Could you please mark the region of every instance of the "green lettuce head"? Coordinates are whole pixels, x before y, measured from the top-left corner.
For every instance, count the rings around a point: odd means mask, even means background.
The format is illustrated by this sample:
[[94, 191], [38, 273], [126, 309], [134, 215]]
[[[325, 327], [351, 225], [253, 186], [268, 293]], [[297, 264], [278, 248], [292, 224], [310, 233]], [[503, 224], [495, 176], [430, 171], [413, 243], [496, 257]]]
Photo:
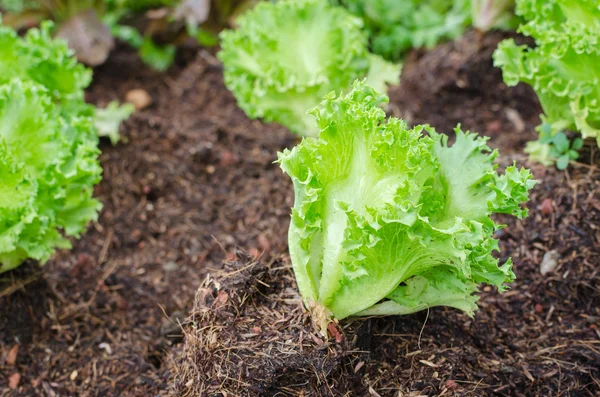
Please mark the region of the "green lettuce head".
[[73, 59], [64, 43], [51, 40], [46, 29], [29, 31], [25, 38], [19, 38], [11, 29], [0, 26], [0, 262], [0, 273], [15, 268], [28, 258], [47, 261], [56, 248], [71, 247], [67, 236], [78, 236], [90, 221], [96, 219], [101, 204], [92, 197], [93, 186], [101, 179], [101, 168], [98, 161], [98, 134], [93, 122], [94, 108], [83, 102], [83, 90], [90, 81], [90, 73]]
[[318, 132], [307, 111], [317, 105], [328, 92], [347, 89], [355, 79], [366, 77], [372, 67], [379, 72], [370, 76], [369, 83], [380, 90], [385, 88], [387, 82], [393, 83], [398, 81], [400, 70], [367, 51], [367, 39], [361, 30], [362, 26], [361, 20], [353, 16], [343, 8], [329, 5], [325, 0], [284, 0], [275, 3], [265, 2], [259, 4], [238, 19], [239, 28], [221, 33], [221, 50], [218, 56], [223, 61], [225, 82], [236, 98], [239, 105], [250, 118], [259, 118], [280, 123], [299, 135], [314, 136]]
[[[513, 39], [503, 41], [494, 54], [494, 64], [502, 69], [505, 82], [511, 87], [522, 81], [532, 86], [538, 95], [545, 115], [544, 122], [549, 124], [554, 134], [566, 129], [580, 132], [584, 138], [595, 138], [600, 146], [600, 8], [596, 0], [517, 0], [517, 14], [523, 17], [527, 22], [519, 27], [520, 32], [535, 39], [536, 46], [532, 48], [525, 45], [517, 45]], [[535, 147], [530, 145], [530, 151], [540, 152]]]
[[[338, 319], [355, 316], [406, 314], [441, 305], [454, 307], [471, 314], [475, 311], [477, 298], [474, 294], [481, 283], [493, 285], [502, 290], [514, 278], [510, 260], [501, 266], [491, 253], [499, 248], [493, 233], [501, 228], [490, 216], [495, 213], [504, 213], [522, 217], [528, 213], [521, 206], [534, 184], [529, 171], [511, 166], [502, 174], [498, 174], [494, 160], [498, 153], [489, 149], [484, 138], [456, 129], [456, 142], [450, 146], [446, 135], [438, 134], [431, 128], [420, 126], [410, 129], [401, 119], [387, 119], [379, 104], [388, 100], [361, 82], [356, 82], [350, 94], [337, 96], [331, 93], [312, 113], [321, 132], [318, 139], [306, 138], [296, 147], [279, 154], [279, 164], [294, 182], [295, 200], [289, 232], [290, 253], [299, 289], [307, 305], [315, 309], [313, 313], [331, 313]], [[318, 315], [316, 321], [324, 329], [329, 318]]]

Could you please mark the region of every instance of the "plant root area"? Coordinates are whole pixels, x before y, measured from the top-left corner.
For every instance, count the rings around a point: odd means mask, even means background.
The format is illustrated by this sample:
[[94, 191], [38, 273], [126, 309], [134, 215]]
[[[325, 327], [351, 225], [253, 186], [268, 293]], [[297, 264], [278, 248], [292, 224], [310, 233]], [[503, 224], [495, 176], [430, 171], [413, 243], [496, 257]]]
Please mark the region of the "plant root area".
[[507, 226], [498, 233], [501, 261], [512, 256], [517, 279], [505, 294], [484, 286], [481, 292], [480, 309], [472, 319], [455, 309], [437, 308], [407, 316], [343, 321], [330, 327], [329, 340], [319, 336], [302, 306], [287, 253], [287, 230], [293, 198], [292, 184], [274, 162], [277, 151], [294, 146], [299, 139], [280, 126], [247, 119], [223, 84], [221, 66], [210, 51], [184, 48], [169, 74], [158, 74], [145, 69], [131, 50], [121, 47], [96, 73], [87, 100], [102, 106], [114, 99], [123, 100], [131, 89], [143, 89], [151, 95], [152, 106], [137, 112], [122, 128], [123, 142], [113, 147], [106, 141], [101, 143], [104, 178], [95, 191], [105, 208], [71, 251], [60, 251], [43, 268], [32, 262], [0, 277], [0, 396], [514, 396], [600, 396], [600, 154], [593, 143], [586, 144], [580, 159], [565, 172], [530, 164], [522, 153], [525, 142], [534, 138], [541, 110], [534, 94], [526, 85], [508, 89], [490, 60], [492, 51], [505, 34], [469, 35], [428, 52], [414, 52], [405, 65], [401, 85], [390, 92], [390, 114], [406, 118], [411, 123], [427, 123], [451, 135], [455, 125], [490, 136], [490, 145], [501, 150], [500, 167], [516, 162], [530, 168], [539, 182], [532, 192], [528, 219], [498, 218]]

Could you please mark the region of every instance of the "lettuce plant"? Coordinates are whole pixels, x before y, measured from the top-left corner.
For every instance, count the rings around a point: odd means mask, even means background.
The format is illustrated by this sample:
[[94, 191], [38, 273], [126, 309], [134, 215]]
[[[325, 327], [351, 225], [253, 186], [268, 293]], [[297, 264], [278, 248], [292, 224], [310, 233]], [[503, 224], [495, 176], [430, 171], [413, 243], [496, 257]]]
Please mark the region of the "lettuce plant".
[[[535, 39], [536, 46], [531, 48], [524, 45], [518, 45], [512, 40], [503, 41], [494, 54], [495, 65], [502, 68], [504, 80], [510, 87], [522, 82], [531, 85], [537, 93], [544, 112], [543, 121], [551, 126], [552, 135], [564, 130], [573, 130], [581, 133], [584, 138], [595, 138], [600, 146], [600, 8], [596, 0], [518, 0], [516, 12], [528, 22], [519, 27], [520, 32]], [[540, 142], [530, 144], [528, 151], [540, 153]]]
[[366, 77], [372, 66], [380, 72], [371, 75], [370, 84], [379, 89], [385, 88], [385, 82], [397, 82], [399, 77], [399, 66], [386, 65], [384, 61], [369, 53], [367, 47], [367, 40], [361, 30], [361, 21], [340, 7], [332, 6], [323, 0], [285, 0], [274, 3], [265, 2], [259, 4], [238, 18], [238, 29], [222, 32], [221, 50], [218, 55], [223, 62], [225, 83], [235, 96], [240, 106], [250, 118], [263, 118], [267, 121], [279, 122], [300, 135], [316, 135], [317, 131], [306, 111], [318, 104], [329, 91], [347, 89], [355, 79]]
[[96, 109], [95, 126], [100, 137], [108, 137], [113, 145], [116, 145], [121, 139], [119, 132], [120, 126], [122, 122], [128, 120], [136, 108], [130, 103], [121, 105], [116, 101], [111, 101], [105, 109]]
[[78, 104], [83, 102], [84, 96], [84, 90], [91, 82], [91, 72], [76, 61], [62, 40], [52, 40], [50, 32], [52, 23], [45, 23], [41, 29], [32, 29], [28, 31], [24, 38], [20, 38], [14, 30], [2, 25], [0, 20], [0, 84], [5, 84], [14, 79], [30, 80], [45, 87], [48, 93], [60, 105]]
[[31, 29], [24, 38], [19, 38], [13, 30], [0, 25], [0, 176], [0, 273], [12, 269], [29, 257], [45, 262], [57, 248], [70, 247], [68, 236], [78, 236], [90, 221], [96, 219], [101, 204], [92, 197], [93, 186], [101, 179], [101, 168], [98, 161], [98, 137], [94, 122], [94, 108], [83, 101], [83, 90], [90, 81], [90, 72], [77, 63], [63, 42], [52, 40], [48, 32], [49, 26], [45, 25], [42, 30]]
[[95, 118], [95, 122], [99, 135], [109, 137], [114, 145], [119, 139], [119, 129], [120, 123], [128, 118], [134, 110], [130, 104], [119, 106], [117, 102], [112, 102], [107, 109], [96, 109], [84, 102], [84, 90], [91, 82], [91, 71], [79, 64], [61, 40], [53, 40], [51, 36], [52, 23], [43, 23], [41, 29], [31, 29], [23, 40], [10, 28], [0, 26], [0, 84], [6, 83], [14, 79], [22, 79], [31, 80], [45, 87], [58, 105], [67, 109], [72, 114], [75, 110], [83, 115]]
[[471, 315], [477, 309], [475, 293], [482, 282], [505, 290], [505, 283], [514, 279], [510, 260], [500, 266], [492, 253], [498, 246], [493, 233], [501, 228], [490, 216], [495, 213], [511, 214], [520, 218], [526, 216], [527, 210], [521, 207], [534, 183], [528, 170], [509, 167], [499, 175], [493, 162], [498, 153], [489, 149], [484, 138], [456, 129], [456, 142], [450, 146], [447, 137], [421, 125], [410, 130], [404, 121], [393, 118], [385, 120], [385, 112], [378, 106], [388, 99], [358, 81], [348, 95], [329, 94], [318, 108], [311, 111], [321, 131], [318, 139], [306, 138], [296, 147], [279, 154], [279, 164], [294, 182], [295, 198], [289, 231], [289, 248], [299, 290], [316, 321], [322, 328], [326, 327], [330, 313], [339, 320], [351, 316], [392, 315], [408, 314], [434, 306], [455, 307]]
[[571, 141], [563, 131], [553, 133], [550, 124], [544, 123], [540, 129], [540, 135], [538, 140], [534, 142], [530, 142], [527, 149], [531, 160], [539, 162], [544, 165], [549, 166], [555, 164], [559, 170], [563, 170], [567, 168], [570, 161], [576, 161], [579, 157], [578, 150], [582, 148], [585, 142], [580, 138], [576, 138]]
[[332, 2], [343, 5], [352, 13], [364, 19], [366, 29], [369, 34], [373, 52], [382, 56], [387, 59], [396, 61], [402, 58], [409, 49], [422, 47], [431, 48], [443, 40], [451, 40], [461, 36], [471, 20], [470, 0], [408, 0], [404, 1], [392, 0], [332, 0]]

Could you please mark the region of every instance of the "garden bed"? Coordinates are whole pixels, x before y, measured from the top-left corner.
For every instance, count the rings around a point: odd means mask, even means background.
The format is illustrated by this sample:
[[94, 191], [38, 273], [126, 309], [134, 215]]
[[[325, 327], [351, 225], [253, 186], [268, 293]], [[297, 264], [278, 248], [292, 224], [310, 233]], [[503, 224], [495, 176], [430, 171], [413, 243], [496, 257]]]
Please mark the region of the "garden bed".
[[[345, 321], [329, 341], [323, 341], [302, 308], [290, 264], [284, 260], [265, 265], [243, 254], [238, 261], [225, 264], [225, 269], [206, 280], [198, 291], [194, 308], [185, 326], [186, 333], [185, 346], [173, 353], [171, 384], [177, 396], [209, 395], [300, 395], [331, 396], [492, 395], [527, 396], [594, 395], [598, 390], [597, 368], [600, 362], [600, 337], [598, 329], [600, 296], [597, 286], [598, 279], [600, 202], [596, 193], [600, 185], [597, 175], [583, 172], [574, 179], [554, 173], [544, 175], [544, 181], [533, 192], [530, 217], [523, 223], [510, 220], [500, 236], [503, 257], [512, 255], [518, 280], [507, 293], [499, 294], [490, 288], [483, 288], [479, 310], [473, 319], [453, 309], [438, 308], [408, 316], [350, 321]], [[545, 252], [554, 251], [558, 257], [556, 270], [544, 275], [540, 274], [540, 265]], [[543, 210], [534, 203], [550, 199], [552, 204]]]
[[[590, 147], [581, 158], [581, 164], [564, 173], [529, 164], [540, 181], [531, 194], [530, 217], [523, 222], [506, 218], [507, 227], [499, 234], [502, 258], [513, 256], [518, 279], [506, 294], [483, 290], [479, 310], [473, 320], [453, 309], [438, 308], [408, 316], [343, 323], [339, 340], [320, 341], [300, 308], [287, 254], [287, 226], [294, 193], [290, 181], [274, 163], [277, 151], [294, 145], [298, 139], [282, 127], [247, 119], [223, 84], [221, 66], [211, 53], [187, 51], [168, 75], [150, 73], [128, 49], [120, 49], [96, 73], [88, 100], [103, 105], [137, 87], [147, 90], [154, 100], [151, 107], [134, 115], [122, 128], [128, 143], [102, 145], [104, 178], [95, 193], [105, 205], [100, 217], [70, 252], [61, 252], [42, 269], [31, 263], [0, 277], [0, 316], [9, 320], [0, 325], [0, 395], [147, 396], [161, 394], [192, 395], [199, 390], [224, 391], [230, 395], [368, 395], [502, 395], [595, 395], [600, 392], [597, 370], [600, 365], [600, 282], [600, 175], [597, 150]], [[491, 137], [490, 145], [501, 149], [500, 163], [524, 162], [523, 143], [531, 139], [540, 111], [534, 93], [525, 86], [509, 89], [502, 83], [500, 71], [491, 67], [491, 52], [503, 35], [493, 34], [480, 38], [471, 33], [462, 40], [427, 53], [413, 55], [405, 67], [401, 86], [392, 90], [390, 112], [416, 123], [427, 122], [447, 133], [457, 123]], [[192, 326], [205, 321], [210, 329], [227, 329], [217, 337], [226, 350], [198, 343], [205, 335]], [[545, 252], [555, 250], [559, 266], [545, 276], [538, 271]], [[219, 302], [218, 287], [227, 291], [226, 310], [205, 313], [207, 307]], [[235, 260], [238, 246], [250, 255]], [[266, 327], [278, 315], [281, 327]], [[236, 360], [223, 351], [254, 359]], [[225, 259], [227, 273], [217, 272]], [[178, 323], [184, 324], [185, 340]], [[435, 76], [436, 85], [425, 77]]]

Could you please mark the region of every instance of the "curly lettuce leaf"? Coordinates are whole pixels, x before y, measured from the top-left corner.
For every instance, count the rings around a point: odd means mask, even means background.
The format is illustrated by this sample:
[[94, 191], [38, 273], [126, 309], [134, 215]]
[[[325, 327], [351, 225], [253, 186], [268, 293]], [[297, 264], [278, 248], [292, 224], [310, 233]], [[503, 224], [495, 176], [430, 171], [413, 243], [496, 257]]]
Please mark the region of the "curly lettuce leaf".
[[40, 29], [29, 29], [24, 38], [20, 38], [13, 29], [0, 25], [0, 84], [4, 84], [14, 79], [31, 80], [44, 86], [52, 97], [59, 102], [74, 101], [82, 101], [84, 97], [84, 89], [91, 83], [91, 72], [78, 62], [73, 56], [73, 52], [68, 48], [66, 43], [60, 40], [53, 40], [50, 33], [52, 23], [44, 23]]
[[380, 105], [388, 100], [363, 83], [356, 82], [350, 94], [337, 96], [331, 93], [312, 113], [321, 132], [318, 139], [306, 138], [295, 148], [279, 154], [279, 164], [294, 182], [295, 200], [289, 232], [290, 254], [300, 291], [308, 307], [323, 306], [339, 319], [354, 315], [387, 314], [405, 314], [435, 305], [448, 305], [473, 313], [476, 298], [472, 296], [478, 284], [485, 283], [504, 289], [504, 284], [514, 279], [510, 261], [500, 266], [491, 253], [499, 247], [492, 234], [501, 227], [490, 218], [493, 213], [505, 213], [523, 217], [527, 211], [521, 207], [534, 183], [529, 172], [512, 166], [503, 174], [498, 174], [494, 162], [497, 152], [489, 150], [483, 139], [456, 129], [457, 141], [449, 147], [446, 136], [420, 125], [410, 130], [404, 121], [392, 118], [386, 120]]
[[532, 86], [539, 97], [545, 116], [544, 121], [550, 124], [554, 134], [566, 129], [580, 132], [584, 138], [595, 138], [600, 146], [600, 10], [596, 1], [590, 0], [577, 1], [573, 0], [517, 0], [517, 13], [529, 21], [520, 27], [520, 32], [535, 39], [537, 47], [531, 48], [524, 45], [517, 45], [512, 39], [502, 42], [494, 54], [494, 64], [502, 69], [505, 82], [510, 86], [523, 82]]
[[400, 75], [402, 67], [401, 65], [391, 63], [379, 56], [374, 54], [370, 54], [369, 57], [370, 62], [369, 69], [366, 79], [366, 84], [373, 88], [376, 92], [383, 93], [387, 92], [387, 87], [397, 85], [400, 83]]
[[[355, 79], [365, 77], [374, 62], [367, 49], [367, 40], [361, 30], [361, 21], [342, 8], [330, 6], [325, 0], [284, 0], [276, 3], [262, 2], [237, 19], [238, 29], [221, 33], [221, 50], [218, 55], [223, 62], [225, 82], [236, 98], [239, 105], [249, 117], [281, 123], [300, 135], [314, 136], [317, 132], [307, 111], [317, 105], [329, 91], [347, 89]], [[374, 66], [390, 75], [392, 67], [382, 65], [383, 60]], [[395, 79], [387, 77], [376, 82], [378, 89], [386, 88], [384, 82]], [[399, 67], [395, 71], [399, 76]]]
[[132, 104], [125, 104], [121, 105], [116, 101], [112, 101], [105, 109], [96, 109], [95, 124], [98, 131], [98, 135], [101, 137], [108, 137], [113, 145], [116, 145], [120, 140], [119, 128], [122, 122], [127, 120], [133, 113], [135, 109]]
[[31, 28], [22, 39], [11, 29], [0, 25], [0, 173], [0, 273], [16, 267], [29, 257], [45, 262], [57, 248], [70, 248], [69, 236], [79, 236], [91, 219], [96, 219], [101, 204], [92, 197], [93, 186], [101, 179], [101, 168], [98, 161], [98, 132], [93, 123], [96, 108], [84, 102], [84, 88], [90, 83], [91, 73], [76, 61], [64, 42], [52, 40], [49, 34], [50, 24], [44, 24], [41, 30]]
[[360, 316], [370, 316], [393, 315], [398, 313], [409, 314], [437, 306], [447, 306], [462, 310], [472, 317], [477, 309], [478, 296], [474, 295], [478, 290], [477, 283], [457, 276], [452, 272], [444, 269], [435, 269], [415, 276], [400, 285], [390, 294], [386, 297], [388, 300], [359, 313]]
[[65, 236], [76, 236], [83, 231], [89, 221], [96, 218], [101, 205], [92, 196], [92, 187], [100, 180], [101, 170], [97, 160], [98, 152], [93, 127], [89, 119], [75, 116], [71, 119], [64, 118], [45, 88], [33, 82], [14, 81], [0, 86], [0, 167], [3, 171], [0, 185], [0, 273], [12, 269], [29, 257], [45, 262], [57, 248], [66, 248], [71, 246]]

